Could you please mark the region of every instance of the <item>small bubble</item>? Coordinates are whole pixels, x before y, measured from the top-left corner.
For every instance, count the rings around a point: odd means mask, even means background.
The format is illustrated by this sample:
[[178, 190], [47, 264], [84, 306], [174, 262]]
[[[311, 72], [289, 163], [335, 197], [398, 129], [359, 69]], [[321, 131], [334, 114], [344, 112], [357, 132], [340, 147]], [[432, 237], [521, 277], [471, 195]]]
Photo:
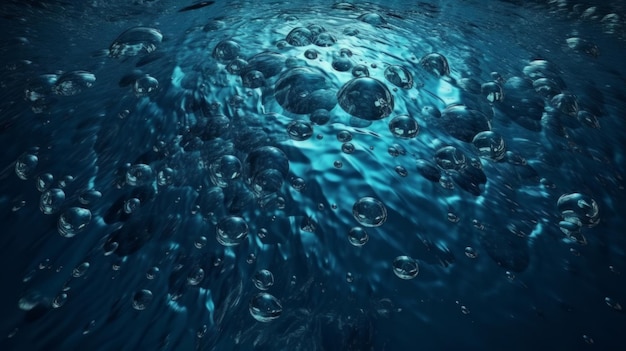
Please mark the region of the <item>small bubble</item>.
[[352, 140], [352, 136], [350, 132], [346, 130], [343, 130], [337, 133], [337, 140], [340, 142], [344, 143], [349, 142]]
[[52, 303], [52, 307], [55, 308], [59, 308], [63, 306], [67, 300], [68, 299], [68, 295], [65, 293], [61, 293], [55, 297]]
[[246, 259], [246, 261], [248, 264], [252, 264], [256, 262], [256, 255], [254, 253], [250, 253]]
[[342, 161], [338, 160], [336, 160], [333, 162], [333, 166], [338, 169], [342, 168], [343, 166], [343, 165]]
[[190, 285], [195, 286], [201, 283], [205, 276], [205, 272], [201, 267], [197, 267], [197, 266], [192, 269], [187, 278], [187, 283]]
[[461, 310], [462, 314], [466, 315], [470, 314], [470, 310], [465, 305], [461, 305]]
[[273, 275], [270, 270], [263, 269], [258, 271], [257, 271], [253, 277], [253, 282], [256, 288], [264, 291], [269, 289], [274, 283], [274, 279]]
[[351, 154], [355, 151], [355, 147], [354, 144], [350, 143], [351, 142], [347, 142], [342, 144], [342, 151], [347, 154]]
[[402, 279], [407, 280], [415, 278], [418, 274], [419, 270], [417, 261], [412, 258], [408, 256], [399, 256], [394, 259], [393, 264], [393, 268], [395, 275]]
[[201, 236], [197, 239], [195, 240], [194, 245], [197, 249], [201, 249], [205, 247], [208, 241], [208, 240], [205, 236]]
[[150, 280], [151, 280], [155, 279], [158, 275], [160, 271], [159, 267], [153, 266], [146, 272], [146, 278]]
[[146, 309], [153, 299], [153, 295], [151, 291], [146, 289], [144, 289], [135, 293], [132, 300], [132, 307], [136, 310], [140, 311]]
[[469, 246], [464, 249], [464, 251], [466, 256], [471, 259], [474, 259], [478, 257], [478, 252], [473, 248]]
[[400, 177], [404, 177], [408, 176], [408, 172], [404, 167], [400, 166], [396, 166], [394, 169], [398, 175], [402, 176]]
[[351, 272], [347, 272], [346, 275], [346, 280], [348, 283], [352, 283], [354, 281], [354, 277], [352, 273]]
[[72, 274], [72, 275], [74, 278], [78, 278], [84, 276], [89, 268], [90, 266], [89, 262], [84, 262], [82, 263], [73, 269]]
[[269, 322], [275, 320], [281, 316], [282, 312], [282, 306], [277, 298], [270, 294], [262, 292], [254, 296], [250, 301], [249, 305], [249, 309], [250, 313], [254, 319], [260, 322]]
[[355, 219], [362, 225], [368, 227], [377, 227], [383, 224], [387, 218], [387, 210], [384, 204], [380, 201], [372, 197], [364, 197], [355, 202], [352, 212]]

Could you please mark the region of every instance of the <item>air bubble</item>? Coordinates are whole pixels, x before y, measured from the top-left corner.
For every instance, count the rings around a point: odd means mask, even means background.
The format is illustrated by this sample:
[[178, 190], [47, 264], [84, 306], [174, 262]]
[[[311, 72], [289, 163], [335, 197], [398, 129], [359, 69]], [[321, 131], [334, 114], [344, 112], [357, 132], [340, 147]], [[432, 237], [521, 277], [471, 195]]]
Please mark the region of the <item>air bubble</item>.
[[44, 214], [52, 214], [58, 212], [63, 204], [65, 200], [65, 194], [63, 190], [57, 188], [53, 188], [46, 191], [41, 195], [39, 205], [40, 210]]
[[135, 55], [150, 53], [156, 50], [158, 44], [162, 41], [163, 37], [159, 30], [153, 28], [143, 27], [135, 27], [127, 30], [117, 37], [109, 48], [109, 55], [114, 58], [122, 56], [137, 56]]
[[78, 207], [72, 207], [63, 213], [59, 218], [57, 226], [59, 234], [64, 237], [69, 238], [73, 237], [77, 234], [83, 231], [91, 221], [91, 212], [87, 209], [82, 208]]
[[387, 220], [387, 210], [384, 204], [380, 201], [372, 197], [364, 197], [355, 202], [352, 212], [355, 219], [362, 225], [366, 227], [377, 227], [382, 225]]
[[369, 237], [368, 233], [366, 229], [361, 227], [354, 227], [349, 230], [348, 235], [348, 239], [349, 241], [353, 246], [360, 247], [364, 245], [368, 242], [369, 238]]
[[246, 222], [243, 218], [235, 216], [229, 216], [224, 218], [219, 221], [216, 227], [216, 235], [217, 241], [221, 244], [225, 246], [233, 246], [238, 245], [244, 241], [248, 234], [248, 226]]
[[405, 280], [409, 280], [414, 278], [418, 275], [419, 271], [418, 265], [417, 261], [412, 258], [408, 256], [399, 256], [394, 259], [393, 264], [393, 270], [396, 276], [400, 278]]
[[259, 293], [253, 297], [250, 301], [249, 305], [249, 309], [250, 313], [254, 319], [260, 322], [269, 322], [275, 320], [281, 316], [282, 312], [282, 306], [277, 298], [272, 295], [268, 293]]
[[29, 179], [34, 173], [39, 161], [37, 156], [32, 154], [22, 154], [17, 160], [15, 166], [15, 172], [18, 177], [23, 180]]
[[153, 299], [153, 295], [151, 291], [146, 289], [144, 289], [135, 293], [132, 299], [132, 307], [136, 310], [141, 311], [146, 309]]
[[348, 113], [354, 116], [367, 120], [378, 120], [386, 117], [393, 111], [394, 105], [394, 99], [387, 87], [381, 82], [373, 78], [367, 77], [355, 78], [346, 83], [339, 91], [337, 95], [337, 99], [340, 106]]
[[397, 65], [391, 65], [385, 69], [384, 74], [385, 78], [394, 85], [404, 89], [408, 89], [412, 88], [413, 84], [413, 78], [410, 72], [404, 67]]
[[295, 120], [290, 122], [287, 126], [287, 134], [292, 140], [301, 141], [309, 139], [313, 134], [313, 126], [308, 122], [300, 120]]
[[418, 135], [419, 131], [419, 127], [417, 121], [409, 115], [400, 115], [395, 117], [390, 121], [388, 126], [391, 133], [395, 136], [399, 138], [406, 139], [410, 139], [414, 138]]
[[253, 282], [256, 288], [263, 291], [268, 290], [274, 283], [274, 279], [273, 275], [270, 271], [266, 269], [262, 269], [262, 270], [257, 271], [253, 277]]

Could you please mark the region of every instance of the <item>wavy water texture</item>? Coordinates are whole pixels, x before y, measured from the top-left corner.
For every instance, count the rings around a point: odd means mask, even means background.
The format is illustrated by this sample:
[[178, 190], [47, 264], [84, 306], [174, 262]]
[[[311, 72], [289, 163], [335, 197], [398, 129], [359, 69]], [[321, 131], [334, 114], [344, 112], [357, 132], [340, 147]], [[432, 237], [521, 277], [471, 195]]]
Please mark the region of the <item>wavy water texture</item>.
[[276, 349], [283, 350], [510, 349], [615, 349], [623, 342], [626, 258], [624, 228], [624, 127], [625, 93], [623, 5], [563, 1], [440, 1], [367, 3], [222, 1], [7, 2], [0, 6], [2, 17], [0, 198], [2, 222], [0, 254], [4, 268], [1, 304], [0, 350], [203, 350]]

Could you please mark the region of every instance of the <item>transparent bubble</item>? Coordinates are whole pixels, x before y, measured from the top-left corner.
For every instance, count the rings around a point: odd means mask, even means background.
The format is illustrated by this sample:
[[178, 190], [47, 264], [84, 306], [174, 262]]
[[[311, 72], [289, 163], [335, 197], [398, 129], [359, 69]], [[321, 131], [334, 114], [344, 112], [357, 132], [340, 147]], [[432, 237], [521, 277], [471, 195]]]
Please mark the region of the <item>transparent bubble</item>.
[[435, 160], [438, 166], [445, 170], [460, 170], [466, 166], [466, 157], [463, 152], [452, 146], [445, 146], [436, 151], [435, 156]]
[[292, 179], [291, 184], [292, 188], [294, 188], [294, 190], [301, 192], [306, 188], [306, 183], [304, 179], [300, 177], [296, 177]]
[[236, 58], [228, 62], [227, 66], [226, 64], [226, 69], [230, 74], [237, 75], [241, 74], [244, 69], [248, 66], [248, 62], [240, 58]]
[[127, 30], [117, 37], [113, 43], [109, 46], [109, 55], [112, 57], [129, 56], [133, 56], [141, 54], [150, 53], [156, 50], [158, 44], [162, 41], [163, 37], [159, 30], [146, 27], [135, 27]]
[[65, 194], [63, 190], [57, 188], [53, 188], [46, 191], [41, 195], [40, 199], [39, 208], [43, 214], [52, 214], [58, 212], [63, 204], [65, 200]]
[[187, 278], [187, 283], [190, 285], [195, 286], [201, 283], [205, 276], [205, 271], [200, 267], [197, 266], [192, 269]]
[[130, 198], [124, 202], [123, 209], [125, 213], [130, 214], [134, 212], [139, 208], [140, 204], [141, 204], [140, 199], [136, 198]]
[[160, 186], [167, 186], [172, 184], [173, 178], [175, 173], [174, 170], [168, 167], [165, 167], [157, 173], [157, 184]]
[[236, 216], [229, 216], [224, 218], [219, 221], [216, 227], [216, 235], [217, 241], [221, 244], [225, 246], [233, 246], [238, 245], [244, 241], [248, 234], [248, 226], [246, 222], [243, 218]]
[[412, 88], [413, 84], [413, 79], [412, 75], [405, 67], [397, 65], [390, 65], [385, 69], [384, 74], [385, 78], [394, 85], [404, 89], [408, 89]]
[[393, 111], [394, 105], [394, 101], [393, 97], [385, 84], [373, 78], [367, 77], [353, 78], [341, 88], [337, 94], [337, 100], [342, 109], [353, 116], [368, 120], [378, 120], [386, 117]]
[[417, 136], [419, 132], [419, 127], [417, 121], [409, 115], [400, 115], [393, 118], [389, 123], [389, 129], [394, 136], [404, 139], [411, 139]]
[[347, 143], [343, 143], [341, 148], [344, 153], [351, 154], [355, 151], [355, 145], [349, 142], [345, 142]]
[[419, 64], [428, 72], [438, 77], [446, 76], [450, 76], [450, 70], [449, 65], [447, 59], [443, 55], [436, 53], [428, 54], [421, 58]]
[[337, 133], [337, 139], [338, 141], [343, 143], [348, 142], [352, 140], [352, 135], [349, 131], [345, 130], [342, 130]]
[[214, 184], [220, 187], [226, 187], [233, 183], [233, 181], [237, 179], [241, 176], [243, 169], [241, 161], [235, 155], [224, 155], [209, 165], [209, 174]]
[[23, 180], [27, 180], [28, 178], [32, 177], [34, 173], [39, 161], [37, 156], [32, 154], [22, 154], [17, 160], [15, 164], [15, 172], [18, 177]]
[[324, 125], [330, 121], [330, 113], [328, 110], [324, 109], [320, 109], [313, 111], [310, 116], [310, 120], [313, 124], [320, 125]]
[[347, 272], [346, 275], [346, 280], [348, 283], [352, 283], [354, 280], [354, 276], [351, 272]]
[[51, 306], [54, 308], [58, 308], [62, 307], [65, 303], [67, 301], [68, 297], [67, 293], [61, 293], [55, 297], [52, 302]]
[[565, 194], [560, 197], [557, 202], [557, 208], [565, 222], [569, 222], [581, 226], [585, 226], [590, 228], [595, 226], [600, 222], [599, 209], [595, 200], [589, 196], [578, 193], [571, 193], [569, 194]]
[[348, 239], [350, 243], [354, 246], [360, 247], [364, 245], [368, 242], [369, 238], [369, 236], [365, 228], [359, 227], [354, 227], [349, 230], [348, 235]]
[[65, 73], [58, 77], [53, 88], [53, 92], [58, 95], [67, 96], [77, 95], [85, 89], [91, 87], [94, 83], [96, 79], [95, 75], [89, 72], [85, 71], [74, 71]]
[[498, 83], [494, 82], [489, 82], [481, 85], [481, 91], [482, 95], [486, 97], [489, 102], [497, 102], [502, 101], [503, 97], [503, 92], [502, 88]]
[[90, 266], [89, 262], [84, 262], [82, 263], [73, 269], [72, 274], [72, 275], [74, 278], [78, 278], [84, 276], [88, 270]]
[[59, 234], [64, 237], [70, 238], [83, 231], [87, 226], [91, 220], [91, 212], [87, 209], [76, 207], [72, 207], [65, 211], [59, 218], [57, 226]]
[[253, 277], [253, 282], [256, 288], [264, 291], [269, 289], [274, 283], [274, 279], [273, 275], [269, 270], [263, 269], [256, 272]]
[[309, 139], [313, 134], [313, 127], [311, 123], [305, 121], [299, 120], [295, 120], [288, 123], [287, 128], [287, 134], [292, 140], [301, 141]]
[[281, 316], [282, 312], [282, 306], [277, 298], [272, 295], [268, 293], [263, 292], [256, 295], [250, 300], [249, 307], [249, 311], [253, 318], [260, 322], [269, 322], [275, 320]]
[[338, 169], [339, 169], [343, 167], [343, 164], [341, 160], [336, 160], [333, 162], [333, 166]]
[[43, 192], [49, 189], [52, 185], [54, 181], [54, 178], [52, 174], [48, 173], [44, 173], [44, 174], [39, 175], [36, 180], [36, 186], [38, 191]]
[[242, 82], [243, 86], [249, 88], [254, 89], [262, 87], [266, 85], [265, 77], [262, 72], [255, 70], [247, 70], [242, 76]]
[[383, 26], [387, 24], [387, 22], [380, 14], [371, 12], [373, 13], [367, 13], [363, 14], [357, 18], [360, 21], [370, 24], [374, 26]]
[[506, 149], [505, 143], [503, 138], [498, 134], [494, 132], [490, 131], [485, 131], [479, 133], [474, 137], [472, 142], [478, 153], [480, 157], [487, 158], [497, 161], [501, 160], [505, 157]]
[[354, 218], [362, 225], [366, 227], [377, 227], [383, 224], [387, 218], [387, 211], [385, 205], [380, 201], [372, 197], [364, 197], [355, 202], [352, 210]]
[[241, 49], [239, 44], [231, 40], [226, 39], [219, 42], [215, 47], [212, 53], [213, 57], [220, 62], [225, 63], [233, 60], [238, 58]]
[[352, 69], [353, 65], [349, 58], [341, 56], [337, 57], [334, 57], [331, 66], [332, 64], [333, 70], [334, 69], [339, 72], [346, 72]]
[[159, 87], [159, 83], [157, 79], [153, 77], [148, 75], [144, 75], [135, 81], [133, 88], [134, 94], [138, 97], [152, 96], [157, 92]]
[[318, 55], [318, 51], [314, 49], [309, 49], [304, 52], [304, 56], [308, 59], [311, 60], [317, 59]]
[[404, 177], [408, 176], [408, 171], [402, 166], [396, 166], [394, 169], [399, 176]]
[[304, 27], [296, 27], [290, 31], [285, 40], [291, 45], [296, 46], [305, 46], [311, 44], [313, 35], [309, 29]]
[[352, 74], [355, 78], [364, 77], [369, 77], [369, 72], [368, 67], [362, 64], [358, 64], [354, 66], [352, 70]]
[[136, 164], [131, 166], [128, 170], [126, 174], [126, 183], [132, 186], [139, 186], [151, 184], [154, 180], [154, 173], [152, 169], [149, 165], [143, 164]]
[[474, 259], [478, 257], [478, 252], [473, 248], [468, 246], [464, 249], [465, 255], [469, 258]]
[[550, 103], [554, 108], [567, 115], [575, 117], [577, 116], [579, 109], [577, 99], [574, 95], [561, 93], [556, 95], [552, 98]]
[[316, 110], [321, 109], [332, 110], [337, 102], [334, 89], [326, 78], [326, 73], [316, 68], [310, 67], [296, 67], [288, 70], [280, 76], [275, 85], [275, 97], [277, 102], [285, 109], [290, 112], [298, 114], [309, 114]]
[[91, 204], [96, 201], [102, 197], [102, 193], [99, 191], [92, 189], [88, 189], [81, 192], [78, 199], [79, 202], [84, 205], [88, 205]]
[[266, 169], [256, 174], [253, 178], [251, 182], [252, 189], [256, 194], [260, 196], [264, 196], [276, 193], [281, 189], [284, 180], [284, 176], [276, 169]]
[[426, 106], [422, 108], [421, 112], [422, 116], [426, 117], [435, 118], [440, 118], [441, 116], [441, 112], [436, 107], [432, 106]]
[[151, 291], [146, 289], [141, 289], [143, 290], [138, 291], [133, 295], [132, 302], [132, 306], [135, 310], [142, 311], [140, 310], [145, 310], [152, 301], [153, 299], [153, 295]]
[[158, 275], [160, 271], [159, 267], [153, 266], [146, 272], [146, 278], [150, 280], [151, 280], [155, 279]]
[[333, 45], [336, 43], [336, 39], [332, 34], [327, 32], [322, 32], [324, 33], [320, 33], [314, 37], [313, 42], [316, 46], [324, 47], [328, 47]]
[[551, 79], [547, 78], [538, 78], [533, 83], [533, 87], [538, 94], [545, 98], [549, 98], [551, 99], [555, 96], [561, 93], [561, 87], [555, 82]]
[[408, 280], [414, 278], [418, 275], [419, 271], [418, 265], [417, 261], [412, 258], [408, 256], [399, 256], [394, 259], [393, 264], [393, 270], [396, 276], [402, 279]]
[[622, 311], [622, 307], [620, 303], [616, 300], [610, 297], [606, 297], [605, 299], [605, 303], [610, 307], [618, 311]]

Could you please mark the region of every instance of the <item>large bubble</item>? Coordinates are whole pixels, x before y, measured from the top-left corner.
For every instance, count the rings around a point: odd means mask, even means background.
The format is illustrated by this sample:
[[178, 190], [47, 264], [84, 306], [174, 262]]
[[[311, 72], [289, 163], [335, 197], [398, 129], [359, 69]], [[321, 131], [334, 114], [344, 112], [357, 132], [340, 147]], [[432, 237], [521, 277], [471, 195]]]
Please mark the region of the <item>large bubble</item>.
[[383, 224], [387, 218], [387, 211], [385, 205], [380, 201], [372, 197], [364, 197], [356, 201], [353, 207], [353, 216], [360, 224], [366, 227], [377, 227]]
[[320, 109], [331, 110], [337, 103], [334, 92], [327, 81], [322, 72], [312, 68], [304, 67], [297, 67], [289, 70], [282, 74], [276, 83], [275, 88], [275, 97], [277, 102], [288, 111], [297, 114], [308, 114]]
[[471, 142], [476, 134], [483, 131], [487, 131], [491, 129], [490, 123], [486, 116], [480, 111], [471, 109], [463, 105], [453, 105], [446, 108], [439, 119], [435, 120], [437, 125], [444, 129], [453, 137], [465, 142]]
[[339, 105], [348, 113], [354, 116], [367, 120], [378, 120], [389, 116], [393, 110], [394, 106], [394, 99], [386, 85], [376, 79], [368, 77], [355, 78], [346, 83], [338, 92], [337, 97]]
[[120, 35], [109, 47], [109, 54], [111, 57], [130, 56], [134, 56], [152, 52], [156, 49], [158, 44], [162, 41], [163, 37], [159, 30], [153, 28], [143, 27], [135, 27], [127, 30]]

